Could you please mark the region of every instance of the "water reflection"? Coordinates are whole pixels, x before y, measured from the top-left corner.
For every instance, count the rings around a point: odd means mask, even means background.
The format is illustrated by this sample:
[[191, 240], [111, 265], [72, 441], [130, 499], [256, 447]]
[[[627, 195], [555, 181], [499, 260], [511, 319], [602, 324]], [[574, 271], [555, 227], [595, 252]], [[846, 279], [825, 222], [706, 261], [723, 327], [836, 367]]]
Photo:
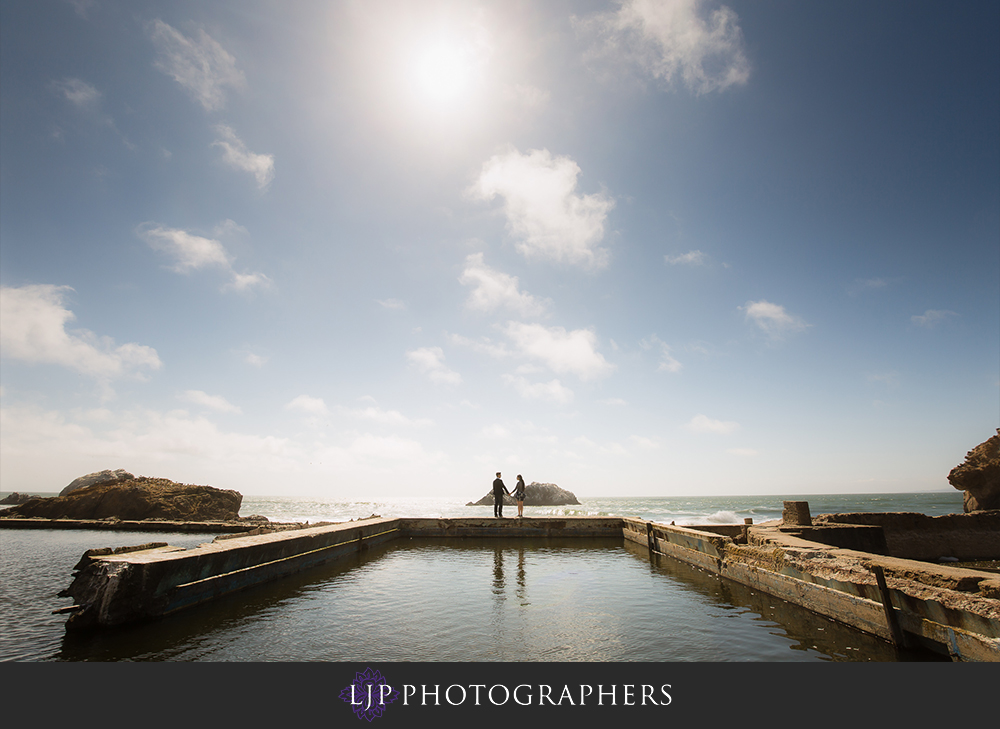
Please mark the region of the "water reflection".
[[145, 624], [96, 633], [64, 634], [56, 660], [301, 661], [423, 660], [460, 661], [863, 661], [927, 660], [928, 656], [900, 653], [890, 644], [664, 556], [650, 556], [645, 548], [620, 539], [454, 540], [415, 539], [376, 547], [345, 562], [318, 567], [273, 583], [254, 588]]

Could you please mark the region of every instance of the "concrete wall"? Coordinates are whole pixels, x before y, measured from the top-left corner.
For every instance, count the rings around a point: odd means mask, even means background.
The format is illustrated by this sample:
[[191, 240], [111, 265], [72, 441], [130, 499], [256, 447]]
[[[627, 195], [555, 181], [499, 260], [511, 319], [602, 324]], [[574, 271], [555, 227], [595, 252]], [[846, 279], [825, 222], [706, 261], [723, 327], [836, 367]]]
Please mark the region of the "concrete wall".
[[[664, 554], [795, 604], [889, 641], [896, 639], [890, 619], [901, 628], [903, 641], [937, 650], [960, 660], [1000, 662], [1000, 577], [983, 572], [922, 563], [846, 549], [810, 541], [778, 527], [747, 526], [747, 541], [697, 527], [663, 525], [627, 518], [622, 529], [625, 538]], [[882, 569], [888, 582], [884, 596], [877, 583], [874, 567]], [[887, 612], [883, 599], [889, 600], [890, 608]]]

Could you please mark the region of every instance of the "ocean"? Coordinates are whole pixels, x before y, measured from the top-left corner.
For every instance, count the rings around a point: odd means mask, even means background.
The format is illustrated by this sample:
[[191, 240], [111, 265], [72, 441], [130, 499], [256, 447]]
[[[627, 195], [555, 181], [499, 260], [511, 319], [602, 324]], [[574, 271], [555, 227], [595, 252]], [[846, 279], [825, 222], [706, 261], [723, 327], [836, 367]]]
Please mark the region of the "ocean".
[[[86, 549], [162, 541], [188, 548], [213, 539], [206, 534], [0, 529], [0, 662], [117, 661], [297, 662], [302, 661], [521, 661], [604, 662], [653, 661], [878, 662], [935, 660], [933, 656], [908, 652], [782, 601], [616, 540], [416, 540], [375, 549], [348, 562], [325, 566], [148, 623], [94, 634], [66, 634], [65, 617], [51, 612], [70, 603], [56, 594], [70, 584], [73, 568]], [[811, 514], [859, 511], [907, 511], [935, 515], [962, 512], [961, 492], [707, 497], [581, 498], [581, 506], [525, 507], [525, 515], [613, 515], [684, 524], [763, 522], [780, 518], [784, 500], [809, 501]], [[492, 515], [492, 507], [470, 507], [458, 499], [402, 498], [343, 501], [245, 495], [240, 515], [258, 514], [280, 522], [345, 521], [372, 516], [447, 517]]]

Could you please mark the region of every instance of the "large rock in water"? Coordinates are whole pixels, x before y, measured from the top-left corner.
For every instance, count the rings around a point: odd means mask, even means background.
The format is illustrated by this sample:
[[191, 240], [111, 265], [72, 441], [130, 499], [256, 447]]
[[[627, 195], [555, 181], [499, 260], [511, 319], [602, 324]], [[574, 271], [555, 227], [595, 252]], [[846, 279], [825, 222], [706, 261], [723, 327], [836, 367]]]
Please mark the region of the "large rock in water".
[[99, 483], [115, 480], [124, 479], [134, 479], [134, 475], [122, 469], [112, 470], [108, 469], [82, 476], [75, 479], [60, 492], [59, 496], [64, 496], [76, 490]]
[[[533, 482], [526, 485], [524, 505], [532, 506], [580, 505], [580, 503], [574, 494], [553, 484]], [[466, 506], [493, 506], [494, 500], [491, 488], [484, 497], [476, 502], [469, 502]], [[512, 496], [504, 496], [504, 503], [510, 505], [517, 505]], [[508, 489], [513, 493], [514, 485], [508, 485]]]
[[980, 510], [1000, 509], [1000, 429], [997, 429], [997, 434], [977, 446], [967, 453], [965, 462], [952, 469], [947, 479], [954, 488], [965, 492], [963, 510], [967, 513]]
[[65, 496], [37, 498], [3, 512], [3, 517], [39, 517], [43, 518], [144, 520], [153, 519], [184, 521], [228, 521], [237, 519], [243, 496], [239, 492], [200, 485], [179, 484], [163, 478], [132, 477], [97, 483], [74, 491]]

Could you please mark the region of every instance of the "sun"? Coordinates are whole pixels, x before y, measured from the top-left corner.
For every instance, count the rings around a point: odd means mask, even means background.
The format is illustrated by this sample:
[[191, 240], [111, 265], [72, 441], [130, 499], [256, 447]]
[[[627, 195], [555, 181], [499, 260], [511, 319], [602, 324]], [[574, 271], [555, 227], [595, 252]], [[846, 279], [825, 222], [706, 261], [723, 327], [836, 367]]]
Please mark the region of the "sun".
[[473, 59], [471, 54], [460, 45], [452, 42], [437, 42], [422, 49], [416, 53], [412, 68], [412, 81], [417, 95], [426, 103], [432, 106], [451, 106], [460, 100], [469, 88], [472, 76]]

